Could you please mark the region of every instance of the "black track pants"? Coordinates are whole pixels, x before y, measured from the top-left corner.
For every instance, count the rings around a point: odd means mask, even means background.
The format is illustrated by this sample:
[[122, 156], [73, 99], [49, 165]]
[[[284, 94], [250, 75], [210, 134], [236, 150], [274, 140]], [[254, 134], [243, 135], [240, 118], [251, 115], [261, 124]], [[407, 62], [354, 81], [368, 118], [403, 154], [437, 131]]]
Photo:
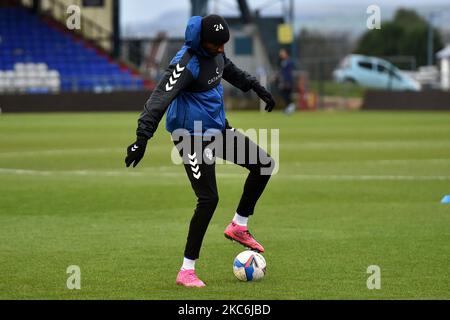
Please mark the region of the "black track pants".
[[275, 166], [274, 160], [261, 148], [240, 132], [227, 128], [222, 134], [211, 137], [211, 141], [204, 141], [206, 137], [186, 136], [172, 138], [183, 160], [184, 167], [197, 198], [197, 205], [191, 220], [185, 250], [185, 257], [193, 260], [198, 259], [203, 239], [210, 221], [217, 206], [219, 198], [217, 188], [215, 171], [216, 157], [232, 162], [248, 169], [249, 173], [244, 186], [242, 196], [236, 211], [239, 215], [247, 217], [253, 214], [255, 206], [269, 180]]

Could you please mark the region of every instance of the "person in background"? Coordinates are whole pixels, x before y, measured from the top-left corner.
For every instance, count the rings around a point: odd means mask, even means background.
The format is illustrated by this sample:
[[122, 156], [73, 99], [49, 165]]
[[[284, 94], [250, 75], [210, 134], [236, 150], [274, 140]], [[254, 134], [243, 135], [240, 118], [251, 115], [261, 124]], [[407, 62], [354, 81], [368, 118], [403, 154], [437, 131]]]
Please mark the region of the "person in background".
[[278, 88], [280, 92], [285, 103], [284, 114], [292, 114], [296, 109], [295, 105], [292, 99], [292, 94], [294, 87], [294, 78], [293, 74], [294, 68], [294, 64], [290, 57], [288, 51], [282, 47], [279, 52], [280, 64], [280, 68], [277, 76], [277, 80]]

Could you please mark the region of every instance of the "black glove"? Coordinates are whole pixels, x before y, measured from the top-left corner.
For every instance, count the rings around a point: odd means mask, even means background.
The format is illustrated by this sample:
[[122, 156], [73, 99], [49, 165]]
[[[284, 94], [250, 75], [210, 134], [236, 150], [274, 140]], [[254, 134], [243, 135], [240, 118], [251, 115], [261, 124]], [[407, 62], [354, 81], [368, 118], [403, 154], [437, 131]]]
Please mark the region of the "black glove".
[[271, 112], [273, 109], [275, 105], [275, 102], [271, 94], [262, 86], [258, 83], [255, 83], [252, 88], [255, 92], [266, 104], [265, 110], [269, 112]]
[[147, 138], [139, 137], [138, 137], [135, 143], [131, 144], [127, 149], [127, 155], [125, 159], [125, 160], [126, 167], [129, 167], [134, 161], [133, 167], [137, 167], [135, 166], [140, 162], [143, 157], [144, 156], [147, 144]]

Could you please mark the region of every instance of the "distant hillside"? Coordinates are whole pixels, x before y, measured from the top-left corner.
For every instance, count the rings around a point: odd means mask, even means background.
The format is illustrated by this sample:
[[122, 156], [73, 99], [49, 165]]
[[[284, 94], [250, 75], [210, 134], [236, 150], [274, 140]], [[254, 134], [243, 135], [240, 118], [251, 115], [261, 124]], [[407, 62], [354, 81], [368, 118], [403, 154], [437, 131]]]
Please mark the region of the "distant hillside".
[[158, 32], [162, 31], [166, 31], [170, 37], [184, 37], [185, 27], [186, 29], [186, 23], [189, 17], [185, 10], [174, 10], [172, 11], [166, 11], [156, 19], [151, 21], [145, 22], [140, 22], [130, 23], [126, 25], [122, 26], [121, 34], [123, 38], [143, 38], [154, 37]]
[[[330, 5], [322, 7], [305, 7], [302, 11], [297, 14], [297, 27], [318, 30], [327, 33], [332, 33], [338, 31], [347, 32], [354, 36], [358, 36], [366, 30], [366, 23], [368, 16], [366, 12], [367, 7], [363, 5], [359, 6], [355, 5]], [[435, 25], [440, 28], [450, 32], [450, 24], [447, 22], [450, 21], [450, 4], [445, 6], [429, 5], [413, 6], [412, 8], [424, 17], [428, 17], [430, 12], [439, 12], [441, 15], [435, 18]], [[380, 6], [382, 23], [393, 18], [395, 12], [400, 6], [385, 6]]]

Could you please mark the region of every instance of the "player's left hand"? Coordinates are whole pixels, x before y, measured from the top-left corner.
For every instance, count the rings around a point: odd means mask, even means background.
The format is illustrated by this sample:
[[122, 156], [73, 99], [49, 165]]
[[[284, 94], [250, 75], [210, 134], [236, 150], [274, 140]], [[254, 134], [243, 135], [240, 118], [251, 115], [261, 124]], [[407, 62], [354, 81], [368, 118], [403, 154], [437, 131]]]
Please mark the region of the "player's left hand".
[[147, 144], [147, 140], [138, 138], [137, 141], [130, 145], [127, 149], [127, 155], [125, 161], [126, 167], [129, 167], [132, 163], [134, 168], [136, 165], [140, 162], [143, 157], [144, 156]]
[[271, 94], [262, 86], [258, 83], [254, 85], [252, 89], [266, 104], [265, 110], [269, 112], [271, 112], [275, 106], [275, 102]]

